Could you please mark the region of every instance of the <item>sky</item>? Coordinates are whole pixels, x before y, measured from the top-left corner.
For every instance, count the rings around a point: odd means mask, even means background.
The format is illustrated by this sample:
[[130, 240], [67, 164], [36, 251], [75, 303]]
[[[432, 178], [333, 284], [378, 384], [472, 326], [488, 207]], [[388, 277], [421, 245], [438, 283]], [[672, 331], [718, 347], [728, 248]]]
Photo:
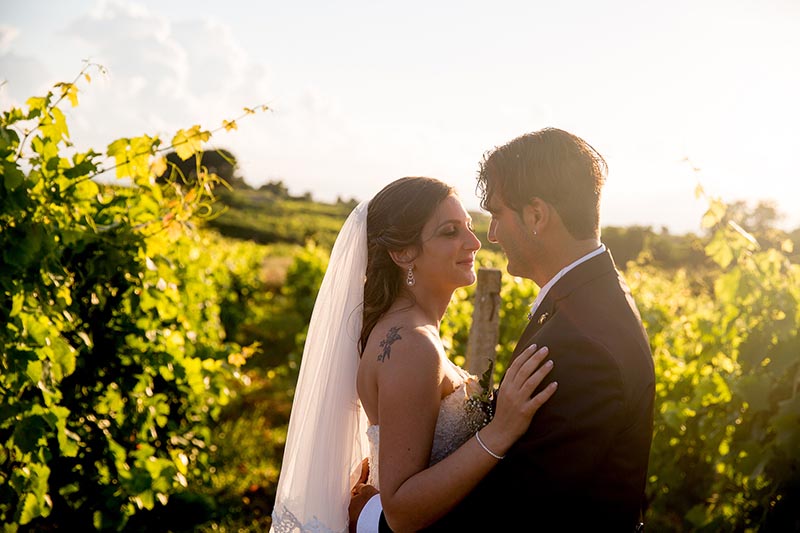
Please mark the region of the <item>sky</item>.
[[316, 200], [368, 199], [390, 181], [408, 175], [435, 176], [455, 186], [468, 209], [479, 209], [474, 183], [480, 159], [488, 151], [520, 135], [546, 127], [559, 127], [584, 138], [605, 157], [610, 167], [601, 208], [601, 225], [667, 227], [671, 233], [697, 232], [708, 201], [694, 197], [697, 184], [722, 201], [775, 201], [787, 230], [800, 225], [800, 0], [548, 1], [534, 0], [452, 1], [414, 0], [209, 2], [197, 0], [0, 0], [0, 93], [0, 108], [22, 105], [29, 96], [43, 94], [56, 82], [73, 80], [87, 58], [106, 67], [107, 75], [92, 72], [92, 83], [81, 82], [80, 105], [67, 111], [71, 137], [77, 148], [102, 150], [116, 138], [158, 134], [169, 139], [176, 130], [196, 124], [213, 130], [245, 108], [265, 104], [272, 110], [239, 120], [237, 130], [215, 134], [211, 146], [231, 150], [239, 161], [241, 175], [253, 186], [281, 179], [295, 195], [310, 192]]

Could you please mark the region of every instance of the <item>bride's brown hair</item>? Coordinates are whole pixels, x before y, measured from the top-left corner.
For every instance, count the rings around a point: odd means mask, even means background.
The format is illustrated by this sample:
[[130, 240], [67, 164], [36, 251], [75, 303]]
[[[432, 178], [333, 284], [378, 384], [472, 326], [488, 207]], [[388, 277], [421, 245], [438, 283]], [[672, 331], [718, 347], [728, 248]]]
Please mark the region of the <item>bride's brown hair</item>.
[[363, 321], [359, 343], [359, 353], [363, 354], [368, 337], [381, 316], [389, 309], [403, 289], [406, 274], [392, 259], [389, 252], [409, 248], [421, 250], [421, 230], [442, 201], [449, 196], [455, 194], [454, 188], [437, 179], [424, 177], [405, 177], [392, 182], [383, 189], [369, 202], [367, 218], [367, 263], [364, 293]]

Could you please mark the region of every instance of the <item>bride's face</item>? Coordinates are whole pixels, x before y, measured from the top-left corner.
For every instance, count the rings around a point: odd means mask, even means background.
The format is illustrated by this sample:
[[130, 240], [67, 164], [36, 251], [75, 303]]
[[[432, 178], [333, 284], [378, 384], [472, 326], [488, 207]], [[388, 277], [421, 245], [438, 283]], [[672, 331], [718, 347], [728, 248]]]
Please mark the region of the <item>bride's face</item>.
[[441, 202], [422, 230], [422, 249], [414, 261], [414, 274], [418, 284], [433, 289], [453, 290], [458, 287], [474, 284], [476, 278], [474, 263], [475, 254], [480, 248], [480, 242], [472, 230], [471, 218], [458, 198], [452, 195]]

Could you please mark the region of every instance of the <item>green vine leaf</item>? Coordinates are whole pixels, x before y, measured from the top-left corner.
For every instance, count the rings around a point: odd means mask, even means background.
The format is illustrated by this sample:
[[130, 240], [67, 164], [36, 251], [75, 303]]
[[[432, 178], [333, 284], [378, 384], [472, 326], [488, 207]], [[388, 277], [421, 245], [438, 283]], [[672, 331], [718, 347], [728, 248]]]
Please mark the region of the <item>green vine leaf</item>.
[[[70, 83], [63, 82], [55, 84], [55, 88], [60, 88], [62, 91], [62, 97], [67, 97], [73, 107], [77, 107], [78, 103], [77, 95], [78, 91], [77, 87], [74, 83]], [[91, 81], [87, 73], [86, 75], [87, 81]]]
[[172, 139], [172, 145], [175, 149], [176, 154], [184, 161], [202, 150], [202, 143], [207, 141], [210, 137], [210, 132], [206, 131], [201, 131], [199, 125], [195, 125], [187, 130], [180, 129]]
[[25, 177], [24, 173], [13, 163], [9, 161], [3, 161], [2, 163], [4, 186], [7, 191], [10, 192], [15, 190], [24, 183]]

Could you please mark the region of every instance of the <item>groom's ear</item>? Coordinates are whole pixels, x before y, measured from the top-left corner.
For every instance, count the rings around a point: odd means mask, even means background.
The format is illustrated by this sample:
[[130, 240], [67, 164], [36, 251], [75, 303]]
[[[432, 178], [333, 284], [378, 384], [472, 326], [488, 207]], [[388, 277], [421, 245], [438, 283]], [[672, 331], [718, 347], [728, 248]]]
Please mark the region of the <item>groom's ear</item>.
[[521, 213], [523, 221], [527, 229], [532, 233], [538, 233], [544, 230], [550, 220], [552, 207], [548, 203], [537, 197], [533, 197], [523, 208]]

